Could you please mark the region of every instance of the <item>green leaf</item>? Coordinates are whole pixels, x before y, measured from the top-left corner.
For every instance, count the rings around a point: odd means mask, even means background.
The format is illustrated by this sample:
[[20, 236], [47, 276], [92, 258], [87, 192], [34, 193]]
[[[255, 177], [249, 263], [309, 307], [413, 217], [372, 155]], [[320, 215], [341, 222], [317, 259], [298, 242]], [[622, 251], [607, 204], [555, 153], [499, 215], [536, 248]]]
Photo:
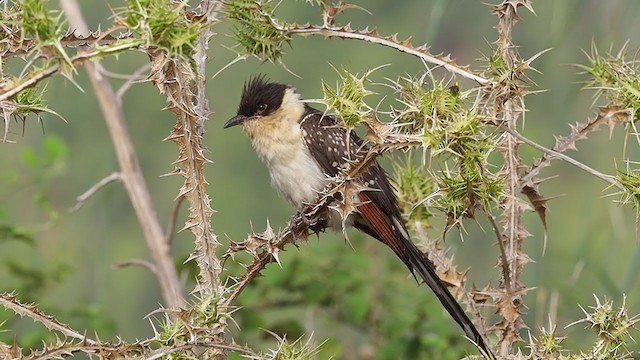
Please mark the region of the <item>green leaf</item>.
[[0, 225], [0, 241], [16, 240], [32, 245], [35, 243], [33, 236], [25, 231], [16, 227], [9, 225]]
[[65, 142], [61, 139], [55, 136], [49, 135], [44, 140], [44, 147], [46, 154], [48, 158], [54, 161], [59, 160], [66, 160], [68, 157], [69, 149]]

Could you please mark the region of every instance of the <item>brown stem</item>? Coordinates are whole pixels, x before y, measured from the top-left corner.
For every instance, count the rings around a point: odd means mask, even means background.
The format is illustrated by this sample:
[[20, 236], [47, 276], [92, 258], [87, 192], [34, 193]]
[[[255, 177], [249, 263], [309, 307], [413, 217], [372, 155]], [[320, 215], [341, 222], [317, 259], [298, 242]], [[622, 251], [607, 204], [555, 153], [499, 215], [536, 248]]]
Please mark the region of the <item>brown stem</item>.
[[100, 190], [104, 187], [112, 182], [121, 180], [121, 174], [117, 172], [112, 172], [112, 173], [99, 181], [86, 191], [82, 194], [77, 197], [77, 203], [73, 207], [69, 209], [69, 212], [74, 212], [80, 209], [88, 199], [94, 195]]
[[522, 142], [516, 137], [518, 121], [524, 110], [523, 100], [524, 92], [519, 91], [523, 86], [522, 81], [523, 73], [515, 70], [522, 61], [516, 50], [512, 37], [514, 27], [519, 18], [517, 11], [518, 7], [525, 6], [531, 10], [529, 0], [518, 1], [512, 0], [505, 0], [493, 7], [493, 12], [498, 18], [499, 22], [497, 27], [499, 34], [497, 44], [499, 55], [503, 60], [509, 72], [513, 74], [513, 78], [503, 78], [495, 89], [494, 118], [499, 118], [505, 130], [500, 143], [500, 149], [504, 162], [501, 172], [505, 182], [502, 218], [504, 230], [499, 237], [504, 250], [501, 261], [503, 277], [501, 287], [495, 294], [497, 312], [501, 317], [500, 322], [493, 327], [501, 332], [498, 347], [500, 356], [505, 357], [512, 353], [513, 347], [520, 339], [520, 331], [524, 325], [522, 317], [523, 297], [527, 289], [521, 279], [522, 270], [525, 264], [530, 261], [524, 249], [524, 241], [528, 234], [523, 223], [524, 205], [519, 196], [522, 188], [519, 174], [522, 167], [519, 149]]
[[181, 206], [185, 199], [185, 196], [179, 196], [175, 201], [165, 233], [166, 238], [165, 241], [169, 246], [171, 246], [173, 239], [176, 225], [179, 213]]
[[[142, 228], [149, 252], [157, 270], [157, 276], [165, 304], [169, 307], [182, 307], [185, 303], [182, 287], [167, 243], [155, 210], [152, 204], [149, 192], [139, 164], [138, 158], [129, 134], [121, 107], [111, 85], [106, 77], [98, 75], [95, 64], [91, 62], [86, 62], [85, 67], [92, 85], [97, 97], [114, 146], [122, 177], [122, 181], [130, 199], [139, 222]], [[78, 4], [76, 0], [60, 0], [61, 5], [72, 27], [81, 34], [90, 34]]]
[[22, 317], [27, 317], [51, 330], [56, 331], [71, 339], [76, 339], [84, 342], [88, 345], [94, 345], [99, 344], [97, 341], [90, 338], [71, 328], [67, 325], [59, 322], [55, 317], [44, 313], [34, 305], [27, 305], [20, 302], [13, 293], [0, 293], [0, 306], [10, 310]]

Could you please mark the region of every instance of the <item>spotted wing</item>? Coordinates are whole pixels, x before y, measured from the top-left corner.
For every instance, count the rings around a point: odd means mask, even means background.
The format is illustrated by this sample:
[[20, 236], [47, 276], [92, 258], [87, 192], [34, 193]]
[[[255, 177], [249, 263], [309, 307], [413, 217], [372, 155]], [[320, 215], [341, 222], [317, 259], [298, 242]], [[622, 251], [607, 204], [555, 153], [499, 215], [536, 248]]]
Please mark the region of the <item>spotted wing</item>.
[[[301, 124], [306, 144], [311, 154], [327, 176], [335, 176], [348, 166], [349, 161], [360, 159], [366, 155], [367, 149], [358, 135], [354, 132], [339, 126], [335, 118], [312, 108], [308, 107]], [[361, 183], [372, 190], [364, 191], [369, 199], [382, 208], [383, 212], [400, 218], [401, 214], [397, 206], [394, 191], [384, 171], [377, 162], [373, 162], [361, 176]]]

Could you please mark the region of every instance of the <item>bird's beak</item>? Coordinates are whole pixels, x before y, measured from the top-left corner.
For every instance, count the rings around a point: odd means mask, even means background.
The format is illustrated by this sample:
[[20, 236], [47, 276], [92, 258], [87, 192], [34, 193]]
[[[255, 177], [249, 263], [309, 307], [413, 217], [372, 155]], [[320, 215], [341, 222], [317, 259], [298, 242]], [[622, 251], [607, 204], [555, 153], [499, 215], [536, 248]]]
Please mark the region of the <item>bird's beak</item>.
[[224, 129], [238, 125], [244, 122], [245, 121], [250, 119], [250, 117], [246, 117], [248, 116], [238, 114], [229, 120], [224, 124]]

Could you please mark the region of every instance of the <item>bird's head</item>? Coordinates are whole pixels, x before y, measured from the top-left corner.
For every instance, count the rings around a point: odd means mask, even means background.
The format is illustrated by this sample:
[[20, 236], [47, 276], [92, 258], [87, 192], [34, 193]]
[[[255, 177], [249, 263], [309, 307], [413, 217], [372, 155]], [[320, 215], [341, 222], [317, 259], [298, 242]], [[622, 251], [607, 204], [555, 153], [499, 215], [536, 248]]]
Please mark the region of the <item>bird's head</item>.
[[297, 120], [301, 117], [304, 110], [304, 105], [293, 87], [284, 84], [269, 82], [263, 75], [258, 75], [248, 80], [244, 85], [240, 102], [236, 116], [235, 116], [225, 123], [224, 128], [227, 128], [242, 124], [246, 131], [248, 127], [257, 126], [268, 123], [280, 122], [286, 119]]

